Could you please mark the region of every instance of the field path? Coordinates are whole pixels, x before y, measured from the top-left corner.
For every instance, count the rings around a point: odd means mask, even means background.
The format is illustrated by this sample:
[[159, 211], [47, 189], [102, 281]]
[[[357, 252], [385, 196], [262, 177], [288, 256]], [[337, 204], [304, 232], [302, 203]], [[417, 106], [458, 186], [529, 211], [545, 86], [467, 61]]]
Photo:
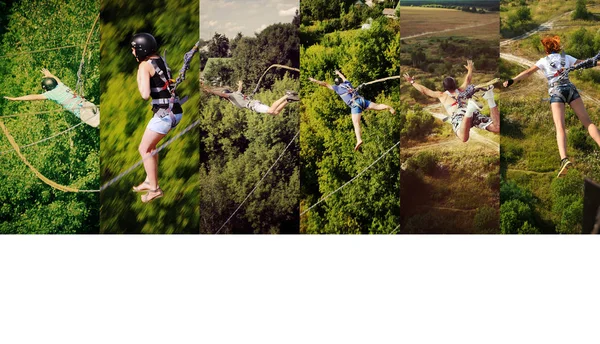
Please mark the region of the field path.
[[426, 32], [413, 35], [404, 37], [401, 37], [401, 40], [410, 39], [428, 35], [442, 33], [466, 29], [480, 27], [489, 25], [495, 23], [495, 21], [491, 21], [485, 23], [469, 25], [446, 29], [442, 30]]

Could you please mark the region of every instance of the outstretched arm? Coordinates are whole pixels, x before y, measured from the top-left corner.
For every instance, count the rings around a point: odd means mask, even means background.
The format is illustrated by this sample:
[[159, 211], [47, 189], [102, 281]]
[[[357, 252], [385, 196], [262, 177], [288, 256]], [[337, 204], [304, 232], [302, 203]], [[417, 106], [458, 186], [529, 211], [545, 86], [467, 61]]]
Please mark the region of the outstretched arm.
[[470, 84], [472, 80], [473, 69], [473, 64], [472, 60], [467, 60], [467, 65], [464, 66], [467, 70], [468, 71], [464, 81], [462, 85], [460, 87], [461, 90], [463, 90]]
[[520, 73], [520, 74], [513, 78], [508, 80], [503, 83], [504, 87], [509, 87], [513, 83], [517, 81], [519, 81], [528, 77], [534, 73], [540, 68], [535, 65], [528, 69]]
[[44, 68], [42, 68], [42, 73], [43, 73], [45, 77], [52, 78], [54, 78], [58, 83], [62, 83], [60, 79], [51, 73], [48, 69]]
[[27, 95], [19, 97], [4, 97], [5, 99], [13, 101], [31, 101], [40, 100], [44, 100], [48, 99], [42, 94], [30, 94], [32, 95]]
[[438, 91], [434, 91], [420, 84], [416, 83], [412, 77], [407, 73], [404, 76], [405, 79], [412, 84], [413, 87], [423, 94], [433, 98], [438, 98], [442, 97], [443, 93], [443, 92]]
[[201, 88], [206, 92], [226, 99], [229, 99], [229, 95], [227, 93], [215, 91], [208, 87], [203, 84], [201, 84]]
[[309, 81], [316, 83], [321, 86], [326, 87], [333, 90], [333, 87], [325, 82], [317, 80], [311, 77], [308, 77]]
[[237, 92], [241, 93], [243, 88], [243, 82], [242, 80], [238, 80], [238, 88]]
[[337, 76], [338, 75], [341, 79], [342, 77], [343, 82], [346, 82], [347, 80], [345, 76], [338, 70], [336, 68], [335, 72]]

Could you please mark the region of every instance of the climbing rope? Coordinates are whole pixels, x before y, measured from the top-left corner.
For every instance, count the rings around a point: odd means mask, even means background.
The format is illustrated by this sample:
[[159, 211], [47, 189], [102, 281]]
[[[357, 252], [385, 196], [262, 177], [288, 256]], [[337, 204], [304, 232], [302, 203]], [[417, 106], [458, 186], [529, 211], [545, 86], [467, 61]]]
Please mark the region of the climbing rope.
[[277, 64], [273, 64], [265, 70], [259, 79], [255, 88], [251, 94], [250, 93], [250, 97], [256, 94], [257, 93], [263, 78], [267, 74], [270, 69], [275, 68], [281, 68], [290, 70], [298, 72], [300, 72], [300, 70], [296, 68], [291, 67], [284, 65]]
[[220, 232], [225, 226], [235, 215], [243, 205], [249, 198], [257, 188], [283, 156], [287, 150], [295, 140], [298, 136], [300, 132], [297, 132], [290, 142], [289, 142], [285, 148], [279, 156], [263, 176], [255, 185], [253, 189], [248, 194], [242, 202], [219, 229], [217, 230], [215, 234], [219, 234]]
[[342, 189], [346, 186], [348, 185], [358, 178], [379, 161], [397, 146], [401, 143], [399, 141], [385, 152], [377, 159], [354, 177], [350, 180], [332, 192], [331, 192], [314, 204], [300, 214], [300, 216], [304, 215], [318, 205], [323, 202], [328, 198]]
[[85, 54], [87, 50], [87, 47], [95, 27], [100, 17], [100, 13], [98, 13], [98, 15], [95, 20], [91, 29], [88, 34], [84, 47], [80, 64], [77, 74], [78, 80], [76, 84], [75, 91], [83, 97], [84, 97], [83, 88], [82, 72], [85, 60]]

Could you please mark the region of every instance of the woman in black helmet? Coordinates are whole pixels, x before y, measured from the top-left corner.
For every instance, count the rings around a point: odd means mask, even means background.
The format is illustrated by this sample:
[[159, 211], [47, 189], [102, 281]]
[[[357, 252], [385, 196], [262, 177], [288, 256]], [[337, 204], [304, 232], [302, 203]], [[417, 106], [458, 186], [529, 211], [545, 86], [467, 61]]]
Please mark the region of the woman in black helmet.
[[70, 112], [92, 127], [98, 127], [100, 123], [100, 111], [98, 107], [75, 93], [70, 88], [63, 84], [59, 78], [54, 75], [47, 69], [43, 67], [42, 72], [44, 76], [41, 83], [42, 90], [45, 91], [41, 94], [33, 94], [17, 97], [3, 97], [12, 101], [27, 101], [50, 100], [62, 106], [65, 110]]
[[437, 98], [442, 104], [451, 118], [451, 124], [456, 135], [464, 142], [469, 141], [470, 127], [477, 127], [481, 129], [496, 133], [500, 133], [500, 122], [499, 111], [494, 99], [493, 88], [484, 93], [483, 98], [487, 100], [490, 110], [491, 117], [484, 116], [479, 113], [480, 109], [475, 102], [469, 99], [467, 106], [460, 106], [458, 99], [458, 95], [462, 91], [471, 83], [473, 70], [473, 64], [471, 60], [468, 60], [466, 65], [467, 75], [462, 85], [459, 88], [456, 81], [453, 77], [446, 77], [443, 81], [444, 92], [434, 91], [416, 82], [409, 74], [405, 74], [404, 78], [414, 87], [423, 94], [433, 98]]
[[136, 192], [147, 192], [141, 196], [142, 202], [146, 203], [163, 196], [163, 192], [158, 183], [158, 155], [151, 156], [159, 141], [174, 127], [181, 121], [183, 111], [177, 97], [170, 105], [171, 94], [170, 87], [170, 72], [164, 60], [157, 54], [158, 46], [154, 37], [147, 33], [140, 33], [133, 36], [131, 43], [132, 53], [139, 63], [137, 77], [138, 89], [144, 101], [152, 98], [152, 109], [154, 116], [149, 122], [139, 146], [139, 151], [143, 159], [143, 164], [147, 176], [143, 183], [132, 188]]

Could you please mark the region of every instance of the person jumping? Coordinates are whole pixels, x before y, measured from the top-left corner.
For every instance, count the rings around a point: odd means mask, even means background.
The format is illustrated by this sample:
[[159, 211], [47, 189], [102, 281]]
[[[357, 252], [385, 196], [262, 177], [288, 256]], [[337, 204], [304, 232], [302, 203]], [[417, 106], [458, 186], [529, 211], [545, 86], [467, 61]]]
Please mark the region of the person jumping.
[[533, 66], [514, 77], [504, 82], [504, 87], [509, 87], [515, 82], [530, 76], [538, 70], [542, 70], [548, 82], [548, 90], [550, 97], [550, 104], [554, 123], [556, 131], [556, 137], [561, 161], [559, 171], [557, 176], [560, 177], [567, 173], [567, 169], [570, 167], [571, 163], [567, 155], [567, 137], [565, 125], [565, 109], [567, 103], [571, 107], [594, 141], [600, 146], [600, 132], [596, 125], [592, 123], [581, 97], [575, 86], [568, 80], [568, 71], [576, 66], [578, 68], [589, 68], [598, 65], [600, 54], [594, 57], [586, 60], [579, 60], [569, 55], [565, 54], [561, 47], [559, 36], [541, 38], [541, 43], [545, 50], [546, 56], [539, 59]]
[[256, 100], [242, 93], [243, 83], [240, 79], [238, 82], [238, 88], [236, 92], [233, 92], [228, 88], [212, 89], [204, 85], [201, 87], [207, 92], [218, 96], [228, 100], [238, 108], [251, 110], [257, 113], [267, 113], [273, 115], [278, 115], [285, 107], [289, 103], [298, 101], [300, 100], [297, 92], [293, 91], [286, 91], [285, 95], [276, 101], [270, 106], [264, 104], [258, 100]]
[[484, 93], [483, 98], [487, 100], [490, 110], [491, 117], [484, 116], [480, 113], [481, 109], [471, 98], [466, 104], [459, 98], [459, 94], [467, 89], [472, 80], [473, 68], [472, 60], [468, 60], [465, 67], [468, 71], [464, 81], [460, 87], [457, 87], [456, 80], [452, 77], [446, 77], [443, 81], [444, 92], [430, 90], [426, 87], [417, 83], [407, 72], [404, 76], [409, 83], [424, 95], [437, 99], [442, 103], [451, 119], [451, 123], [454, 131], [458, 138], [465, 142], [469, 140], [471, 127], [475, 127], [495, 133], [500, 133], [500, 119], [499, 110], [494, 99], [493, 87], [491, 87]]
[[351, 109], [351, 115], [357, 143], [354, 149], [356, 151], [361, 147], [362, 143], [360, 121], [362, 112], [368, 110], [374, 110], [378, 111], [387, 110], [395, 115], [395, 111], [391, 106], [383, 104], [378, 104], [365, 99], [361, 96], [353, 86], [340, 71], [336, 70], [335, 72], [337, 76], [334, 80], [335, 85], [331, 85], [325, 82], [309, 77], [309, 81], [316, 83], [321, 86], [326, 87], [336, 92], [340, 97]]
[[70, 88], [63, 84], [59, 78], [54, 75], [45, 68], [41, 69], [45, 77], [42, 79], [41, 86], [44, 92], [40, 94], [33, 94], [17, 97], [3, 97], [12, 101], [27, 101], [50, 100], [62, 106], [67, 111], [73, 114], [90, 126], [97, 128], [100, 123], [100, 111], [98, 107], [75, 93]]

